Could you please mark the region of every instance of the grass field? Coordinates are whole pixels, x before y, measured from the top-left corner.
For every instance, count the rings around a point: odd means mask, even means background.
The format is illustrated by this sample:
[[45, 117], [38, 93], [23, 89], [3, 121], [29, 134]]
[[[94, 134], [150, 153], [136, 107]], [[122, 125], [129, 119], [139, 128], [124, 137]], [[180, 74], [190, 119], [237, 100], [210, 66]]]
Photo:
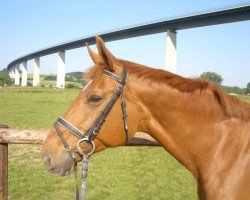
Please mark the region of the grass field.
[[250, 103], [250, 96], [240, 96], [240, 99], [243, 101]]
[[[133, 200], [146, 199], [150, 200], [155, 199], [159, 200], [172, 199], [177, 200], [190, 199], [196, 199], [195, 184], [194, 180], [187, 170], [183, 168], [180, 164], [165, 152], [162, 148], [156, 147], [118, 147], [120, 148], [109, 149], [95, 155], [90, 159], [90, 163], [88, 175], [87, 190], [87, 199], [92, 200], [100, 199], [111, 200], [109, 199], [122, 200], [126, 199]], [[66, 177], [55, 177], [47, 173], [43, 167], [40, 157], [40, 145], [11, 145], [9, 155], [10, 159], [9, 164], [9, 199], [34, 200], [34, 199], [63, 200], [74, 199], [75, 191], [73, 174]]]
[[[125, 199], [134, 200], [146, 199], [151, 200], [163, 200], [167, 199], [176, 200], [192, 200], [197, 199], [196, 192], [196, 184], [191, 174], [165, 151], [159, 147], [120, 147], [106, 150], [93, 156], [90, 161], [87, 189], [87, 199], [91, 200], [102, 199], [110, 199], [121, 200]], [[74, 199], [75, 192], [73, 174], [66, 177], [55, 177], [47, 173], [43, 167], [40, 153], [41, 145], [10, 145], [9, 150], [9, 199], [14, 200], [32, 200], [36, 199], [47, 200], [55, 200]], [[13, 88], [0, 90], [0, 122], [8, 124], [13, 128], [29, 128], [33, 129], [50, 128], [52, 124], [66, 109], [77, 95], [80, 90], [57, 90], [51, 89]], [[250, 97], [241, 97], [246, 101], [250, 102]]]
[[66, 109], [77, 95], [80, 90], [71, 90], [49, 89], [17, 88], [13, 88], [7, 89], [3, 88], [0, 92], [0, 122], [9, 125], [10, 127], [17, 128], [33, 129], [50, 128], [54, 121], [61, 115], [66, 111]]

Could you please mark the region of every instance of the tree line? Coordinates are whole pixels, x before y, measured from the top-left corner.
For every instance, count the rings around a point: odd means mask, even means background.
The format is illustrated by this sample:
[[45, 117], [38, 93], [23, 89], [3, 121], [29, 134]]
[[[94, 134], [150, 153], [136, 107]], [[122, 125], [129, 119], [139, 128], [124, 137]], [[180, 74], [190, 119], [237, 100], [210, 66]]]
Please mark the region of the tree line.
[[246, 88], [241, 88], [237, 86], [235, 86], [231, 87], [222, 85], [223, 79], [220, 75], [214, 72], [205, 72], [201, 74], [200, 77], [209, 81], [216, 85], [220, 86], [222, 89], [231, 94], [239, 94], [241, 95], [246, 94], [250, 94], [250, 81], [247, 85]]

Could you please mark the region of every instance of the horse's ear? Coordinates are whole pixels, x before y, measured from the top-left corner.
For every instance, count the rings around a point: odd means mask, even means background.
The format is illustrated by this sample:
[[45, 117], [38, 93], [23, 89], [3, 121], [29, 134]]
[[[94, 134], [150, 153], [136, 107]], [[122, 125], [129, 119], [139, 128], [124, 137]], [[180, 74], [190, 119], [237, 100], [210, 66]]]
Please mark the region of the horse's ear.
[[111, 53], [106, 47], [104, 41], [98, 36], [96, 36], [96, 40], [99, 56], [102, 61], [103, 64], [105, 64], [106, 70], [113, 72], [114, 71], [118, 72], [118, 73], [122, 71], [122, 65], [117, 58], [114, 57]]
[[91, 50], [87, 42], [86, 45], [86, 46], [89, 54], [93, 62], [97, 65], [97, 64], [101, 63], [101, 60], [98, 54]]

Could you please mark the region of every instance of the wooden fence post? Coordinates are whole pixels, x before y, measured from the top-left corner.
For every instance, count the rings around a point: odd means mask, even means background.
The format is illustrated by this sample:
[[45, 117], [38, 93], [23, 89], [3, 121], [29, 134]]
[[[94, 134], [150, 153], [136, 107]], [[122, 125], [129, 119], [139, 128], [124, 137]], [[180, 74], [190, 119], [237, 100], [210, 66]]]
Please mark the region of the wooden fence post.
[[8, 198], [8, 144], [6, 143], [0, 143], [0, 200], [7, 200]]

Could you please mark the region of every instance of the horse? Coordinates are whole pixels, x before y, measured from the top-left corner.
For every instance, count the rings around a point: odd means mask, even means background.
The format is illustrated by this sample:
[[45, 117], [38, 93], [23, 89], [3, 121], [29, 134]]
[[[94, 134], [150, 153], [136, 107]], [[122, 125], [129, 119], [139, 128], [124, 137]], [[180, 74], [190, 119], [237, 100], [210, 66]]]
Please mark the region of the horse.
[[[236, 97], [227, 95], [224, 91], [217, 86], [205, 80], [199, 78], [193, 79], [182, 77], [164, 70], [155, 69], [128, 61], [116, 58], [108, 49], [102, 39], [97, 36], [96, 41], [98, 53], [94, 52], [87, 46], [89, 54], [95, 64], [84, 74], [90, 81], [75, 99], [63, 117], [74, 128], [83, 133], [87, 132], [109, 102], [120, 83], [117, 77], [123, 77], [125, 69], [127, 74], [122, 93], [126, 103], [126, 122], [129, 128], [125, 137], [124, 112], [119, 99], [113, 103], [113, 107], [102, 122], [103, 125], [92, 142], [95, 147], [94, 153], [99, 152], [109, 147], [114, 147], [124, 145], [127, 139], [131, 139], [136, 132], [146, 132], [151, 136], [168, 152], [191, 172], [197, 183], [197, 191], [199, 200], [250, 200], [250, 105], [241, 101]], [[73, 160], [59, 137], [55, 128], [53, 128], [43, 143], [42, 152], [45, 167], [53, 174], [63, 176], [69, 173], [73, 165]], [[77, 149], [78, 138], [71, 134], [67, 127], [59, 125], [61, 134], [72, 149]], [[89, 149], [88, 145], [81, 143], [80, 150], [87, 153]], [[80, 162], [82, 157], [79, 153], [75, 159]], [[111, 74], [115, 78], [108, 77], [107, 73]]]

